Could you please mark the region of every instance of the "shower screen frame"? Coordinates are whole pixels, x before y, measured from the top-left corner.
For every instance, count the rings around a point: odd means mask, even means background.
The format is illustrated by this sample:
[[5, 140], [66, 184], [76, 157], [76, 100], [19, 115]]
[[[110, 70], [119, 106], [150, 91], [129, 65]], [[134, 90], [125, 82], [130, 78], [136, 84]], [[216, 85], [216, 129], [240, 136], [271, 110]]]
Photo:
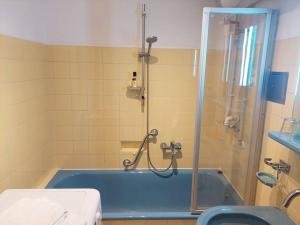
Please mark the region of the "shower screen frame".
[[259, 168], [260, 156], [264, 126], [266, 106], [266, 85], [271, 68], [275, 37], [277, 28], [278, 11], [266, 8], [204, 8], [203, 15], [201, 45], [201, 52], [200, 73], [197, 106], [195, 125], [194, 158], [193, 161], [192, 187], [191, 202], [191, 212], [197, 214], [201, 213], [208, 208], [198, 208], [198, 198], [199, 166], [200, 140], [201, 131], [203, 102], [205, 87], [206, 65], [206, 61], [208, 41], [209, 24], [210, 14], [230, 14], [245, 15], [266, 14], [266, 19], [262, 52], [260, 64], [260, 70], [257, 88], [255, 107], [253, 113], [253, 118], [250, 142], [249, 147], [249, 155], [247, 165], [247, 171], [246, 186], [249, 190], [245, 195], [244, 204], [249, 205], [254, 205], [256, 193], [256, 178], [255, 173]]

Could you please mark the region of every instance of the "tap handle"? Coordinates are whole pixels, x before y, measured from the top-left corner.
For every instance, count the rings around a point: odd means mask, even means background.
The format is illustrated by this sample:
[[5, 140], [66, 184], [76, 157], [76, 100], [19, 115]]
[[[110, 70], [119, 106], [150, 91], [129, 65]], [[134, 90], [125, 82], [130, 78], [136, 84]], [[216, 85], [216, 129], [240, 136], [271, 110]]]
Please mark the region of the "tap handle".
[[271, 166], [274, 164], [270, 161], [272, 161], [272, 158], [264, 158], [264, 163], [270, 166]]
[[174, 145], [174, 149], [178, 151], [181, 151], [182, 149], [182, 144], [180, 143], [175, 143]]
[[163, 150], [167, 150], [171, 148], [164, 142], [160, 144], [160, 148]]

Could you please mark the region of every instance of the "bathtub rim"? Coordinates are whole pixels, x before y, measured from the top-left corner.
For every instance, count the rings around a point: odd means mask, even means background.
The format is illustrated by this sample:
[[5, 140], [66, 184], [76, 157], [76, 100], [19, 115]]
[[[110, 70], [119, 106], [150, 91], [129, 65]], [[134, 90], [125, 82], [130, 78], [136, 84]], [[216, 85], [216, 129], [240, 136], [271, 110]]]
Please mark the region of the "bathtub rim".
[[[47, 172], [37, 183], [35, 186], [35, 188], [45, 188], [47, 187], [49, 183], [59, 171], [87, 171], [92, 170], [90, 171], [105, 170], [125, 170], [122, 168], [64, 168], [56, 167]], [[226, 179], [227, 182], [230, 183], [230, 181], [224, 172], [221, 168], [208, 168], [204, 167], [206, 168], [199, 168], [199, 170], [216, 170], [221, 171]], [[127, 171], [129, 172], [132, 171], [147, 170], [151, 171], [150, 170], [148, 167], [143, 168], [143, 167]], [[175, 169], [182, 170], [193, 170], [193, 168], [189, 167], [184, 167], [182, 168], [177, 168]], [[232, 186], [241, 199], [243, 199], [238, 191]], [[160, 169], [164, 169], [162, 168], [157, 168]]]
[[[104, 221], [123, 220], [196, 220], [202, 212], [194, 213], [190, 211], [172, 211], [156, 212], [158, 211], [150, 212], [127, 211], [125, 212], [106, 212], [105, 215]], [[65, 172], [70, 171], [72, 176], [76, 176], [86, 172], [96, 172], [98, 171], [103, 172], [107, 171], [108, 172], [115, 172], [119, 173], [121, 172], [127, 172], [123, 170], [125, 169], [117, 168], [96, 168], [74, 169], [69, 168], [67, 169], [56, 169], [53, 177], [50, 177], [50, 180], [46, 184], [45, 188], [50, 187], [48, 188], [53, 188], [56, 184], [62, 181], [70, 175], [62, 173]], [[222, 183], [229, 184], [232, 189], [237, 195], [236, 197], [240, 199], [242, 204], [243, 200], [238, 193], [222, 170], [218, 168], [198, 168], [203, 171], [203, 170], [212, 171], [216, 173], [222, 175]], [[139, 173], [139, 172], [148, 174], [152, 172], [148, 168], [141, 168], [127, 171], [129, 173]], [[192, 168], [178, 168], [181, 172], [190, 174], [192, 172]], [[58, 174], [58, 180], [52, 179]], [[203, 211], [210, 208], [203, 208]], [[62, 174], [59, 174], [61, 170]]]
[[[47, 187], [55, 176], [56, 176], [59, 171], [97, 171], [101, 170], [106, 171], [122, 171], [126, 172], [124, 168], [61, 168], [57, 167], [48, 172], [42, 179], [40, 179], [35, 188], [42, 188], [46, 189]], [[224, 177], [227, 183], [231, 183], [229, 179], [221, 168], [199, 168], [199, 170], [211, 170], [220, 171]], [[147, 167], [145, 168], [137, 168], [127, 171], [129, 172], [144, 171], [146, 170], [150, 172], [152, 171]], [[236, 188], [232, 185], [231, 185], [234, 190], [238, 195], [241, 200], [243, 200], [242, 196], [241, 195]], [[193, 171], [193, 168], [176, 168], [176, 170], [184, 170], [188, 171], [189, 170]], [[159, 169], [164, 169], [162, 168], [156, 168]]]
[[[63, 174], [64, 171], [68, 171], [73, 172], [75, 173], [70, 176], [75, 176], [80, 175], [81, 172], [86, 172], [90, 171], [94, 172], [101, 171], [112, 172], [133, 173], [133, 174], [138, 173], [152, 174], [156, 172], [154, 172], [148, 168], [141, 168], [129, 170], [126, 171], [126, 170], [118, 168], [114, 169], [110, 168], [103, 169], [101, 168], [98, 168], [94, 169], [62, 169], [56, 170], [56, 172], [54, 175], [45, 186], [44, 188], [48, 188], [63, 180], [69, 176], [70, 175]], [[206, 171], [213, 171], [219, 174], [222, 174], [222, 178], [224, 178], [220, 181], [224, 184], [230, 184], [230, 187], [237, 193], [239, 198], [243, 201], [243, 199], [234, 187], [228, 178], [221, 169], [217, 168], [199, 168], [199, 170]], [[192, 174], [193, 170], [192, 168], [176, 168], [176, 170], [183, 172], [183, 174], [191, 172]], [[59, 180], [54, 181], [53, 178], [58, 175]]]

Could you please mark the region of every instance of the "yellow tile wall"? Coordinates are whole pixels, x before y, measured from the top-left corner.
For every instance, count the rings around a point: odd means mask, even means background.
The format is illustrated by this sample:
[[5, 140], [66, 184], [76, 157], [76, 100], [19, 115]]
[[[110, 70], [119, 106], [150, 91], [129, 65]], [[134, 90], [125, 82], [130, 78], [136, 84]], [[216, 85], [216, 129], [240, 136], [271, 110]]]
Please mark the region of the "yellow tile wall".
[[[287, 95], [287, 99], [285, 105], [268, 102], [267, 109], [265, 127], [261, 159], [260, 170], [267, 172], [274, 173], [270, 168], [263, 163], [264, 158], [269, 157], [276, 161], [283, 159], [291, 165], [291, 171], [288, 177], [282, 173], [280, 180], [280, 184], [276, 187], [272, 189], [265, 186], [260, 183], [257, 184], [257, 192], [256, 205], [271, 205], [279, 207], [282, 203], [283, 199], [289, 192], [295, 188], [300, 188], [300, 156], [276, 142], [267, 137], [267, 133], [270, 131], [279, 131], [283, 120], [286, 117], [291, 117], [292, 113], [293, 101], [295, 93], [297, 77], [299, 72], [300, 60], [300, 37], [287, 39], [276, 41], [274, 58], [273, 59], [273, 71], [284, 71], [289, 72], [289, 79]], [[288, 214], [300, 225], [300, 200], [298, 197], [292, 204], [288, 210]]]
[[[6, 36], [0, 36], [0, 69], [1, 101], [0, 116], [1, 120], [0, 159], [0, 190], [10, 187], [20, 188], [31, 187], [53, 167], [70, 168], [122, 168], [122, 159], [135, 157], [123, 147], [124, 143], [136, 147], [146, 132], [146, 114], [141, 111], [140, 102], [133, 93], [127, 91], [127, 87], [132, 71], [137, 71], [140, 76], [140, 63], [137, 56], [138, 48], [116, 48], [65, 46], [47, 46]], [[151, 156], [158, 167], [166, 166], [169, 162], [168, 155], [164, 155], [159, 148], [160, 142], [179, 141], [183, 144], [182, 155], [177, 159], [178, 167], [192, 167], [194, 122], [197, 80], [193, 73], [194, 68], [193, 59], [196, 50], [176, 49], [153, 49], [150, 68], [149, 119], [150, 128], [160, 129], [157, 142], [150, 145]], [[283, 195], [294, 187], [299, 187], [300, 179], [298, 162], [299, 156], [267, 138], [266, 131], [279, 129], [283, 117], [290, 115], [292, 98], [295, 88], [295, 80], [299, 62], [286, 60], [285, 54], [299, 60], [299, 50], [291, 46], [299, 46], [299, 38], [277, 42], [273, 70], [282, 70], [290, 72], [288, 100], [285, 106], [269, 103], [266, 122], [262, 158], [267, 156], [276, 159], [282, 158], [292, 164], [291, 176], [282, 176], [282, 185], [271, 190], [258, 183], [257, 204], [278, 205]], [[240, 168], [236, 163], [242, 158], [233, 156], [227, 152], [225, 160], [205, 160], [205, 167], [220, 167], [226, 169]], [[298, 222], [299, 199], [288, 211]], [[219, 145], [215, 145], [216, 152], [202, 152], [208, 159], [218, 153]], [[145, 153], [138, 167], [147, 167]], [[234, 183], [234, 172], [227, 171]], [[269, 171], [262, 162], [260, 170]], [[214, 112], [221, 115], [223, 112], [214, 107]], [[211, 70], [215, 73], [219, 70], [212, 65]], [[211, 93], [215, 90], [212, 78]], [[213, 135], [222, 135], [222, 132]]]
[[[83, 47], [73, 46], [48, 46], [49, 60], [52, 75], [49, 81], [51, 85], [49, 92], [51, 100], [51, 112], [53, 123], [53, 149], [56, 166], [64, 168], [123, 168], [122, 161], [126, 158], [133, 158], [139, 143], [143, 138], [146, 132], [146, 118], [147, 106], [143, 113], [137, 93], [126, 90], [133, 72], [137, 70], [140, 84], [141, 67], [138, 56], [138, 49], [130, 48]], [[178, 159], [178, 167], [191, 167], [192, 163], [195, 107], [197, 80], [193, 73], [194, 50], [176, 49], [153, 49], [149, 72], [149, 86], [150, 90], [149, 101], [149, 122], [150, 128], [156, 128], [160, 131], [156, 145], [150, 144], [151, 155], [155, 164], [159, 167], [166, 166], [169, 162], [168, 155], [164, 156], [158, 145], [163, 141], [168, 143], [172, 140], [181, 141], [184, 147], [183, 153]], [[147, 167], [146, 159], [144, 155], [137, 167]], [[124, 148], [129, 145], [133, 145], [133, 149]]]
[[193, 159], [194, 129], [196, 105], [198, 78], [197, 70], [198, 64], [194, 65], [194, 56], [199, 54], [199, 50], [177, 49], [155, 49], [151, 52], [155, 60], [150, 64], [149, 85], [149, 91], [148, 95], [149, 101], [149, 129], [155, 128], [159, 130], [159, 134], [157, 137], [156, 144], [150, 144], [150, 152], [153, 163], [161, 167], [167, 167], [170, 163], [170, 153], [163, 154], [160, 148], [160, 143], [165, 142], [168, 144], [172, 141], [180, 142], [183, 145], [182, 154], [178, 154], [176, 160], [178, 167], [192, 168]]
[[[55, 167], [66, 168], [123, 168], [122, 161], [126, 158], [133, 158], [136, 149], [146, 132], [146, 118], [147, 106], [142, 113], [140, 102], [136, 93], [128, 91], [127, 87], [133, 71], [137, 71], [140, 79], [141, 67], [138, 57], [138, 48], [115, 48], [71, 46], [50, 46], [1, 35], [0, 42], [0, 64], [1, 106], [0, 110], [1, 124], [1, 161], [0, 186], [1, 190], [10, 187], [21, 188], [32, 187], [49, 171]], [[154, 162], [157, 167], [163, 167], [169, 163], [169, 156], [163, 154], [159, 147], [160, 142], [180, 141], [183, 145], [183, 154], [177, 158], [178, 167], [191, 167], [192, 163], [193, 146], [194, 118], [197, 79], [193, 73], [194, 50], [178, 49], [155, 49], [152, 53], [149, 82], [150, 88], [149, 100], [150, 104], [150, 128], [159, 128], [159, 138], [156, 143], [150, 145], [151, 153]], [[146, 158], [143, 156], [138, 167], [147, 167]]]
[[[126, 158], [132, 158], [146, 132], [146, 118], [147, 106], [142, 113], [140, 102], [136, 93], [126, 90], [133, 71], [137, 71], [140, 80], [141, 66], [138, 57], [138, 48], [117, 48], [70, 46], [49, 46], [9, 37], [1, 36], [0, 46], [1, 117], [1, 165], [0, 184], [1, 189], [8, 187], [31, 187], [49, 171], [55, 167], [62, 168], [123, 168], [122, 161]], [[183, 147], [182, 152], [176, 159], [178, 167], [192, 168], [193, 152], [194, 124], [196, 105], [198, 64], [194, 65], [194, 56], [199, 54], [199, 50], [185, 49], [153, 49], [149, 70], [149, 93], [146, 92], [146, 98], [149, 98], [149, 127], [159, 129], [159, 135], [155, 143], [150, 144], [151, 157], [156, 167], [166, 167], [170, 161], [170, 155], [162, 152], [159, 146], [162, 141], [168, 143], [173, 140], [181, 142]], [[218, 165], [211, 157], [202, 167], [225, 167], [220, 159]], [[142, 155], [138, 168], [147, 168], [146, 154]], [[209, 159], [208, 155], [213, 156], [216, 152], [204, 152], [204, 159]], [[210, 70], [215, 73], [219, 70], [212, 65]], [[222, 59], [220, 54], [212, 57]], [[216, 145], [215, 150], [219, 153], [220, 148]]]
[[47, 80], [49, 73], [47, 63], [46, 47], [43, 45], [6, 36], [0, 36], [0, 131], [0, 191], [9, 188], [28, 188], [34, 186], [39, 179], [52, 167], [51, 151], [49, 135], [50, 127], [48, 111]]

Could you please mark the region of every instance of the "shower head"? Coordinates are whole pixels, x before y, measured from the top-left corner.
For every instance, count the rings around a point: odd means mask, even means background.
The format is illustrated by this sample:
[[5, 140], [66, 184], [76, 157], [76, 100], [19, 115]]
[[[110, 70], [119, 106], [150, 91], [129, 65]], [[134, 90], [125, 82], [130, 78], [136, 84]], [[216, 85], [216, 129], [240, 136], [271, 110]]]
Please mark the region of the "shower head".
[[152, 37], [148, 37], [146, 40], [147, 43], [151, 44], [157, 41], [159, 39], [155, 36], [150, 36]]
[[146, 41], [149, 45], [148, 46], [148, 50], [147, 55], [150, 56], [151, 49], [152, 45], [152, 43], [156, 42], [158, 39], [156, 36], [150, 36], [152, 37], [148, 37], [146, 40]]
[[153, 129], [149, 132], [149, 136], [150, 135], [154, 137], [156, 137], [158, 134], [158, 130], [157, 129]]

